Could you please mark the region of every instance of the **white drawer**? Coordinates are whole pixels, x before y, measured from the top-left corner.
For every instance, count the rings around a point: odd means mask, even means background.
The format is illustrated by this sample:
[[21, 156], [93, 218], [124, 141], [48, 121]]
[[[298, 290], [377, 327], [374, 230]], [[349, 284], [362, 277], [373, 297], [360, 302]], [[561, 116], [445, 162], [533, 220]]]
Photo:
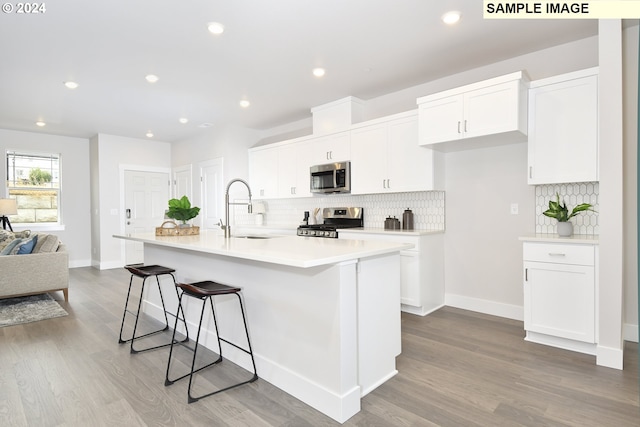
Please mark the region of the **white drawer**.
[[527, 261], [546, 262], [550, 263], [567, 264], [591, 266], [595, 265], [595, 247], [590, 245], [564, 244], [525, 242], [523, 245], [523, 260]]

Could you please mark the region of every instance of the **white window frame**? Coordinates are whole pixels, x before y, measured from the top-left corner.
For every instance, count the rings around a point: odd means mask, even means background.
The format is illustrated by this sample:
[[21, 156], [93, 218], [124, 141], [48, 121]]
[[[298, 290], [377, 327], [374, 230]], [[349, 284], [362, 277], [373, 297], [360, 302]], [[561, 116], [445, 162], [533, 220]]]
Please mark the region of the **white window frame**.
[[[18, 149], [8, 149], [5, 153], [6, 177], [5, 175], [6, 182], [5, 182], [7, 197], [12, 198], [11, 190], [22, 190], [26, 187], [15, 186], [15, 175], [13, 181], [10, 181], [11, 166], [10, 159], [21, 155], [28, 156], [33, 156], [45, 158], [56, 158], [58, 163], [57, 174], [57, 187], [44, 188], [28, 188], [34, 191], [49, 191], [54, 190], [57, 194], [57, 222], [11, 222], [14, 228], [25, 228], [41, 230], [64, 230], [62, 210], [62, 153], [24, 150]], [[10, 220], [13, 217], [9, 216]]]

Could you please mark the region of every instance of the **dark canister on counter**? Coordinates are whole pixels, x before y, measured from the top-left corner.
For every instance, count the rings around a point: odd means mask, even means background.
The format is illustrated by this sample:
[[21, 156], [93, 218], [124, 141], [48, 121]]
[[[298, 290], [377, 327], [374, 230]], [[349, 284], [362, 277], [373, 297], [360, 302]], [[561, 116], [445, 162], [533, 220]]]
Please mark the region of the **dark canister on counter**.
[[404, 211], [403, 216], [403, 218], [402, 229], [407, 230], [413, 230], [414, 228], [414, 215], [412, 211], [408, 208]]
[[384, 225], [384, 229], [387, 230], [391, 230], [400, 229], [400, 222], [397, 218], [393, 217], [393, 218], [389, 216], [385, 221]]

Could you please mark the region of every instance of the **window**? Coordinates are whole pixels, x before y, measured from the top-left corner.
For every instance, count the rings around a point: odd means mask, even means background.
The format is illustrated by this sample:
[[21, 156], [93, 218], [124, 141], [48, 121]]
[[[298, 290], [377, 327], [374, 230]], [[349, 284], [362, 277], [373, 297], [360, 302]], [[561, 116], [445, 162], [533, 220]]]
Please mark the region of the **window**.
[[50, 153], [34, 153], [14, 151], [8, 151], [6, 156], [7, 166], [7, 181], [8, 197], [16, 199], [18, 214], [10, 217], [11, 224], [61, 224], [60, 205], [60, 154]]

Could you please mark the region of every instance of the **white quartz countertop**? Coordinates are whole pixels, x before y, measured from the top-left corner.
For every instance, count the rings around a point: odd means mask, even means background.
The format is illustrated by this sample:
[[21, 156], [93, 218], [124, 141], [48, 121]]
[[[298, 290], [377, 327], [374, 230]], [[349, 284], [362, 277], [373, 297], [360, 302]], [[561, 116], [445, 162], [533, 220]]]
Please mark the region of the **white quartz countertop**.
[[161, 246], [250, 260], [304, 268], [333, 264], [341, 262], [396, 252], [407, 249], [411, 249], [413, 245], [404, 243], [345, 239], [335, 239], [291, 236], [250, 234], [254, 236], [269, 238], [244, 238], [239, 234], [226, 240], [219, 230], [201, 230], [201, 234], [194, 236], [157, 236], [153, 233], [143, 233], [128, 235], [113, 235], [117, 238]]
[[595, 245], [599, 244], [599, 235], [573, 235], [569, 237], [561, 237], [556, 234], [552, 233], [537, 233], [535, 234], [530, 234], [519, 237], [520, 241], [538, 242], [557, 243], [589, 244], [593, 244]]

